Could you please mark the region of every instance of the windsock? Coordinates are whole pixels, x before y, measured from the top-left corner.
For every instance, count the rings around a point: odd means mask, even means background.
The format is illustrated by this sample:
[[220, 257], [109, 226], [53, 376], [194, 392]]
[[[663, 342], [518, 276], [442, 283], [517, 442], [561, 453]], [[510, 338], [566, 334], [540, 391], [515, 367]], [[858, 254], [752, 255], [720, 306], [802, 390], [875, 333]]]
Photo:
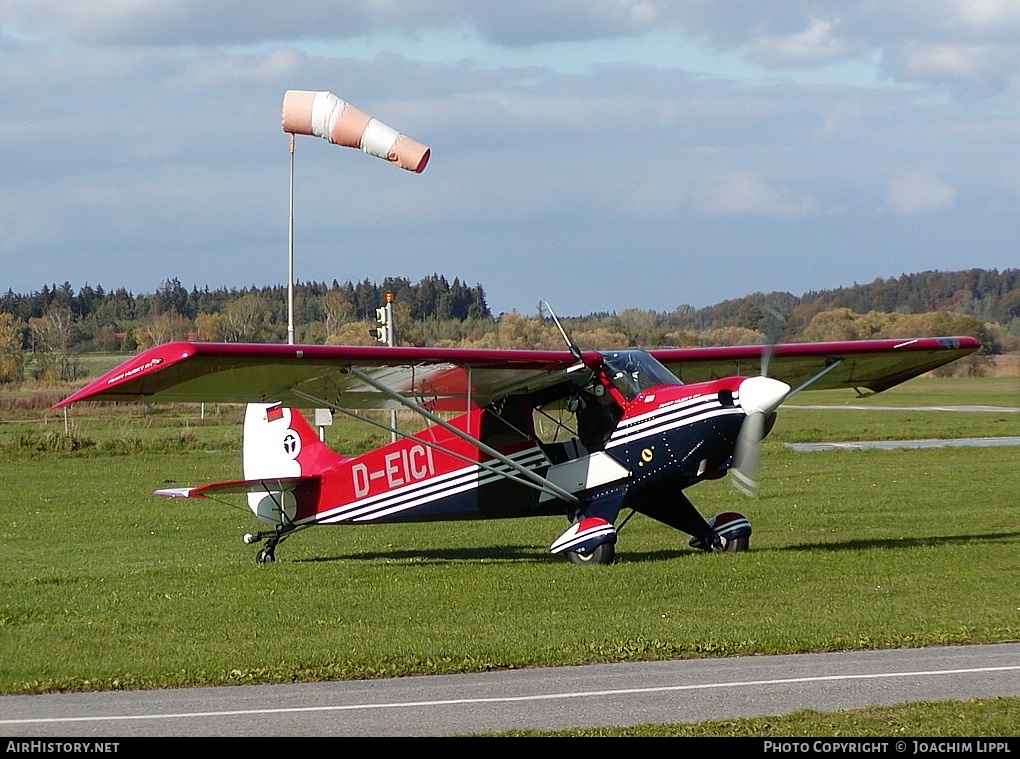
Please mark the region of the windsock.
[[387, 160], [406, 170], [421, 174], [430, 159], [430, 148], [398, 132], [377, 119], [366, 114], [342, 99], [327, 91], [318, 92], [290, 90], [285, 93], [282, 111], [282, 128], [286, 133], [318, 136], [333, 144], [358, 148], [367, 154]]

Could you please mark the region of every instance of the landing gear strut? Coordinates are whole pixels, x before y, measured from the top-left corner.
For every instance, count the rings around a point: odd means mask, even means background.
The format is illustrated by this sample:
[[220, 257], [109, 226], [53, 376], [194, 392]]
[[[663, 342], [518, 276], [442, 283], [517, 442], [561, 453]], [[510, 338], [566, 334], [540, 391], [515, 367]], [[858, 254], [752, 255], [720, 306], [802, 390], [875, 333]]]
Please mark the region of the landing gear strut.
[[292, 525], [278, 525], [273, 531], [261, 531], [256, 534], [245, 534], [242, 541], [246, 544], [252, 544], [267, 540], [267, 545], [258, 551], [255, 557], [256, 564], [271, 564], [275, 562], [275, 547], [299, 528]]

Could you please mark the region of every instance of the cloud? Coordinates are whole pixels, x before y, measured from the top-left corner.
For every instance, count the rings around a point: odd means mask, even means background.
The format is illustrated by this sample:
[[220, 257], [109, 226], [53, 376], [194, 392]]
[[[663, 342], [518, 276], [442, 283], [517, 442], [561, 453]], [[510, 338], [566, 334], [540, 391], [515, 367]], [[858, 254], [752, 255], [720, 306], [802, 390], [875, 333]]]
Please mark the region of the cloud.
[[857, 51], [857, 46], [847, 39], [835, 33], [838, 24], [838, 20], [813, 18], [803, 31], [787, 35], [764, 35], [751, 41], [749, 48], [749, 55], [752, 60], [768, 68], [776, 69], [791, 67], [814, 67], [850, 57]]
[[819, 213], [822, 207], [817, 199], [806, 195], [796, 196], [791, 193], [777, 189], [762, 176], [751, 171], [737, 170], [726, 170], [693, 191], [694, 204], [702, 211], [712, 214], [744, 214], [790, 216], [800, 216]]
[[908, 215], [951, 208], [956, 204], [957, 192], [953, 186], [938, 178], [932, 170], [921, 169], [901, 172], [891, 177], [888, 183], [886, 202], [897, 214]]
[[[56, 279], [151, 291], [168, 275], [205, 287], [279, 283], [286, 272], [289, 144], [280, 127], [280, 106], [286, 89], [328, 89], [434, 150], [428, 170], [418, 177], [313, 138], [300, 139], [296, 154], [296, 242], [298, 279], [340, 280], [442, 274], [484, 284], [497, 311], [532, 307], [556, 280], [572, 282], [556, 299], [566, 313], [627, 307], [668, 308], [697, 298], [704, 305], [764, 287], [800, 291], [903, 273], [907, 268], [1004, 267], [1014, 263], [1020, 159], [1020, 117], [1004, 93], [1020, 93], [1018, 3], [896, 0], [869, 3], [739, 0], [530, 0], [509, 4], [438, 0], [220, 0], [0, 0], [0, 265], [4, 286], [26, 293]], [[728, 264], [725, 278], [697, 263], [718, 260]]]
[[267, 41], [348, 39], [370, 35], [400, 35], [415, 36], [437, 31], [473, 32], [491, 43], [515, 47], [558, 41], [577, 41], [637, 34], [676, 20], [672, 0], [563, 0], [553, 3], [542, 0], [519, 0], [511, 4], [457, 2], [452, 0], [299, 0], [284, 4], [274, 0], [100, 0], [2, 0], [0, 13], [22, 31], [36, 34], [57, 33], [83, 45], [165, 45], [169, 44], [240, 45]]
[[959, 93], [965, 87], [979, 87], [982, 92], [990, 93], [1006, 91], [1015, 85], [1020, 64], [1020, 45], [983, 44], [979, 45], [908, 41], [888, 51], [882, 62], [885, 71], [900, 81], [923, 83], [931, 85], [948, 85]]
[[570, 43], [638, 38], [651, 33], [673, 37], [677, 53], [697, 41], [718, 52], [742, 55], [746, 62], [773, 71], [812, 69], [848, 61], [881, 60], [882, 72], [893, 80], [939, 86], [972, 82], [1000, 92], [1016, 86], [1015, 73], [1020, 67], [1020, 4], [1009, 0], [890, 0], [836, 4], [820, 0], [766, 4], [758, 0], [691, 0], [682, 4], [669, 0], [521, 0], [512, 4], [462, 2], [457, 0], [298, 0], [289, 3], [259, 0], [0, 0], [0, 18], [7, 38], [49, 37], [84, 46], [186, 46], [194, 48], [316, 43], [323, 46], [373, 38], [399, 52], [402, 44], [444, 34], [447, 42], [460, 40], [520, 51]]
[[178, 74], [168, 78], [167, 82], [170, 87], [183, 90], [220, 88], [238, 84], [279, 84], [299, 75], [305, 56], [294, 50], [277, 48], [264, 53], [255, 54], [227, 55], [220, 53], [206, 53], [189, 58]]

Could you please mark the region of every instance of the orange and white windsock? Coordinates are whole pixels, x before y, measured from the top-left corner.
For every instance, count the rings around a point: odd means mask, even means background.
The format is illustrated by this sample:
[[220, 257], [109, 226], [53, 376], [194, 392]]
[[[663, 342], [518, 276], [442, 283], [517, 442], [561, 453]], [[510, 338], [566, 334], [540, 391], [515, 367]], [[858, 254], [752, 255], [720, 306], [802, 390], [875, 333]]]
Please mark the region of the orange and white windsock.
[[290, 90], [285, 93], [282, 112], [282, 130], [287, 133], [318, 136], [336, 145], [359, 148], [366, 153], [389, 161], [404, 169], [417, 173], [424, 171], [430, 157], [430, 148], [398, 132], [377, 119], [366, 114], [342, 99], [327, 91], [319, 92]]

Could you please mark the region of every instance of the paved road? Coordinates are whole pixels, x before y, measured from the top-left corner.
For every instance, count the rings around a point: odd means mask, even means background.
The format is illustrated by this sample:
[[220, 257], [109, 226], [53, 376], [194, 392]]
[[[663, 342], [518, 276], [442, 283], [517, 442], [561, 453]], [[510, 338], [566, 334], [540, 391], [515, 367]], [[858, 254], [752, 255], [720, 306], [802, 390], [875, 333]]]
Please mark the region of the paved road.
[[1013, 446], [1020, 445], [1020, 437], [987, 437], [981, 438], [933, 439], [909, 440], [850, 441], [844, 442], [788, 443], [783, 444], [788, 448], [798, 451], [849, 450], [880, 449], [885, 450], [919, 448], [958, 447], [980, 447]]
[[841, 404], [837, 405], [812, 405], [788, 404], [784, 403], [782, 407], [784, 411], [788, 409], [822, 409], [839, 410], [844, 409], [902, 411], [912, 412], [920, 411], [960, 412], [1020, 413], [1020, 407], [1010, 407], [987, 405], [957, 405], [935, 406], [890, 406]]
[[1020, 642], [989, 645], [779, 656], [748, 657], [531, 669], [476, 674], [267, 686], [243, 686], [151, 691], [0, 697], [0, 736], [17, 737], [107, 738], [143, 736], [427, 736], [460, 735], [528, 728], [547, 730], [583, 726], [619, 726], [777, 715], [807, 708], [825, 711], [919, 700], [965, 700], [973, 697], [1020, 696]]

